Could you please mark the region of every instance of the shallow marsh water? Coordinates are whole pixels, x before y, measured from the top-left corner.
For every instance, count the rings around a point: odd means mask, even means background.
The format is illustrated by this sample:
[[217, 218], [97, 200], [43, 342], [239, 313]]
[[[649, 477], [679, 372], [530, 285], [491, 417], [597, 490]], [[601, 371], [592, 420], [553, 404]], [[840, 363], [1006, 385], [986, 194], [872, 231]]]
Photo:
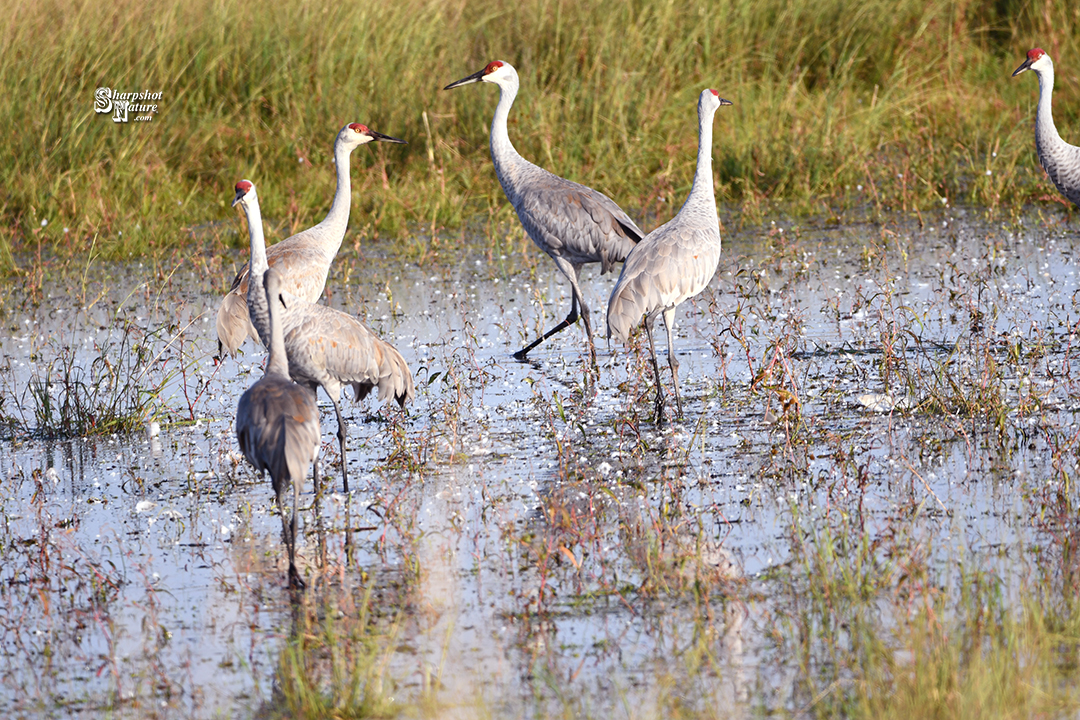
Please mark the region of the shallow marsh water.
[[[1041, 591], [1065, 593], [1063, 540], [1076, 530], [1071, 516], [1080, 402], [1075, 227], [1036, 213], [1003, 224], [961, 208], [919, 223], [903, 218], [845, 225], [811, 222], [727, 231], [719, 275], [706, 292], [677, 311], [677, 342], [685, 417], [659, 428], [653, 420], [653, 384], [646, 343], [610, 348], [598, 337], [600, 376], [590, 376], [581, 326], [566, 330], [518, 364], [510, 354], [569, 310], [568, 286], [513, 227], [509, 239], [441, 238], [421, 262], [367, 252], [342, 254], [328, 285], [331, 305], [360, 314], [403, 353], [416, 375], [418, 397], [407, 413], [346, 400], [351, 498], [342, 497], [333, 410], [322, 394], [325, 492], [319, 500], [308, 482], [303, 493], [301, 564], [310, 584], [303, 601], [321, 621], [353, 619], [369, 606], [385, 644], [378, 657], [381, 692], [411, 714], [455, 717], [583, 714], [595, 717], [659, 717], [682, 711], [713, 717], [803, 713], [849, 686], [851, 669], [837, 657], [859, 644], [855, 628], [873, 624], [887, 650], [903, 656], [904, 642], [889, 636], [914, 605], [952, 598], [960, 616], [965, 584], [991, 578], [1011, 607]], [[90, 264], [81, 277], [46, 282], [38, 299], [10, 289], [3, 316], [3, 413], [12, 429], [0, 447], [0, 500], [4, 524], [0, 595], [0, 712], [6, 715], [261, 716], [280, 704], [281, 648], [307, 630], [286, 588], [279, 523], [269, 487], [239, 457], [232, 425], [236, 399], [261, 373], [262, 354], [249, 340], [240, 359], [215, 364], [214, 314], [227, 281], [183, 265], [174, 272]], [[63, 400], [62, 376], [105, 356], [110, 371], [152, 391], [161, 434], [134, 432], [83, 439], [49, 437], [42, 429]], [[583, 280], [598, 332], [614, 277], [586, 272]], [[835, 575], [856, 578], [861, 600], [822, 601]]]

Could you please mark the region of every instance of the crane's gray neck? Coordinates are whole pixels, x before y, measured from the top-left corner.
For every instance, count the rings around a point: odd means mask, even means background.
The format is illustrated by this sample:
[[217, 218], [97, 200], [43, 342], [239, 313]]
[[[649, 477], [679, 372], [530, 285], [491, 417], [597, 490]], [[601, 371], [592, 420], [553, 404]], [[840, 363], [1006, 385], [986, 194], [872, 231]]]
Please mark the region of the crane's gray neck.
[[507, 124], [509, 112], [519, 88], [519, 82], [515, 77], [504, 85], [499, 85], [500, 91], [500, 99], [495, 111], [491, 126], [490, 139], [490, 148], [497, 173], [502, 181], [503, 161], [519, 155], [509, 139]]
[[272, 294], [269, 288], [265, 289], [268, 305], [268, 314], [270, 333], [269, 355], [265, 374], [274, 374], [288, 378], [288, 364], [284, 341], [284, 334], [282, 324], [280, 300], [276, 291]]
[[707, 110], [699, 106], [699, 140], [696, 170], [692, 188], [684, 207], [694, 207], [711, 208], [712, 215], [716, 215], [716, 207], [713, 186], [712, 159], [712, 126], [715, 110]]
[[1040, 91], [1036, 115], [1036, 136], [1040, 144], [1045, 146], [1046, 142], [1060, 142], [1060, 137], [1055, 127], [1052, 115], [1052, 97], [1054, 82], [1054, 74], [1053, 65], [1037, 72]]
[[328, 242], [337, 241], [332, 247], [326, 247], [322, 249], [332, 257], [340, 247], [349, 218], [351, 203], [350, 157], [352, 149], [342, 142], [335, 142], [334, 152], [337, 180], [336, 190], [331, 207], [323, 221], [319, 225], [325, 232], [323, 236]]

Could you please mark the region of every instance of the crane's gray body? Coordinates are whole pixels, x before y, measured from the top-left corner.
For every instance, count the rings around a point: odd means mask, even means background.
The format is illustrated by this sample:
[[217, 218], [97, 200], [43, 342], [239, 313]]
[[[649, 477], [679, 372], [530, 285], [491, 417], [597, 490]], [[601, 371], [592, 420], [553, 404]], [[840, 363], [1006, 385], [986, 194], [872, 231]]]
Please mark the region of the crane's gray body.
[[502, 144], [492, 131], [491, 150], [496, 174], [505, 193], [530, 238], [566, 272], [561, 260], [575, 266], [600, 262], [602, 274], [610, 272], [617, 263], [624, 261], [644, 234], [628, 216], [609, 198], [596, 190], [555, 175], [526, 160], [516, 152], [508, 138]]
[[[1028, 69], [1036, 73], [1039, 83], [1039, 98], [1036, 112], [1035, 135], [1037, 153], [1042, 166], [1061, 194], [1080, 208], [1080, 148], [1064, 141], [1060, 136], [1053, 121], [1052, 110], [1052, 98], [1054, 83], [1054, 67], [1050, 56], [1039, 50], [1033, 50], [1025, 62], [1014, 72], [1014, 76]], [[1032, 53], [1042, 53], [1033, 59]]]
[[303, 304], [286, 330], [285, 345], [289, 363], [289, 372], [294, 381], [311, 387], [322, 386], [332, 400], [338, 398], [343, 385], [352, 386], [356, 400], [362, 400], [375, 388], [380, 401], [392, 398], [402, 406], [414, 399], [415, 391], [412, 375], [403, 357], [394, 347], [380, 338], [361, 320], [323, 305]]
[[505, 194], [516, 212], [526, 232], [539, 248], [549, 255], [572, 285], [572, 305], [570, 314], [562, 323], [516, 354], [519, 359], [524, 359], [527, 352], [551, 335], [576, 321], [579, 307], [585, 324], [591, 352], [594, 353], [589, 311], [579, 285], [579, 274], [582, 266], [591, 263], [601, 263], [601, 274], [611, 271], [615, 264], [624, 260], [644, 234], [622, 209], [609, 198], [596, 190], [553, 174], [524, 159], [516, 150], [509, 138], [507, 128], [508, 115], [519, 88], [519, 80], [515, 69], [507, 63], [495, 60], [480, 72], [449, 85], [447, 89], [473, 82], [492, 82], [500, 87], [500, 98], [491, 124], [490, 149], [496, 174]]
[[[318, 484], [317, 460], [321, 441], [318, 408], [312, 391], [293, 382], [288, 376], [283, 334], [274, 303], [268, 300], [271, 341], [269, 346], [270, 352], [264, 376], [242, 395], [237, 407], [236, 432], [241, 453], [260, 474], [269, 473], [281, 515], [286, 543], [288, 547], [290, 584], [302, 586], [295, 562], [296, 514], [299, 492], [309, 463], [314, 464], [314, 483]], [[278, 298], [280, 281], [275, 270], [263, 274], [264, 294], [267, 298]], [[293, 504], [291, 518], [286, 518], [284, 493], [291, 483], [293, 488]]]
[[713, 90], [704, 90], [698, 102], [699, 138], [697, 165], [693, 186], [687, 200], [674, 218], [645, 236], [627, 258], [608, 304], [607, 319], [609, 337], [625, 342], [633, 327], [644, 320], [649, 339], [657, 386], [657, 415], [662, 419], [663, 398], [652, 335], [652, 325], [657, 315], [663, 314], [667, 334], [669, 364], [672, 370], [676, 398], [681, 415], [677, 370], [678, 364], [673, 347], [673, 327], [675, 309], [679, 304], [703, 291], [716, 273], [721, 253], [721, 238], [713, 187], [711, 154], [713, 117], [717, 108], [730, 102], [719, 98]]
[[381, 401], [392, 397], [402, 408], [415, 396], [414, 382], [408, 364], [395, 348], [378, 337], [359, 319], [325, 306], [294, 301], [295, 311], [291, 313], [285, 339], [290, 374], [294, 381], [315, 391], [318, 386], [322, 386], [333, 404], [338, 424], [338, 436], [341, 456], [344, 492], [349, 493], [346, 450], [346, 432], [340, 406], [342, 385], [352, 386], [356, 401], [363, 399], [376, 387]]

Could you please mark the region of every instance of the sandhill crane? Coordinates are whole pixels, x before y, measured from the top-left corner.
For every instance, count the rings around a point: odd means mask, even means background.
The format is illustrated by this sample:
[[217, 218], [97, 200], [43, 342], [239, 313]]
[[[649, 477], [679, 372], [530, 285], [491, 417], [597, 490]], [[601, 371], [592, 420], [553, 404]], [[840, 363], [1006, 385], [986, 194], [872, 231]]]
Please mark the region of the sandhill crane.
[[590, 188], [557, 176], [525, 160], [515, 149], [508, 136], [507, 117], [519, 88], [519, 79], [515, 69], [504, 61], [493, 61], [476, 73], [446, 86], [446, 90], [476, 82], [495, 83], [500, 89], [500, 98], [491, 124], [490, 149], [497, 177], [527, 233], [540, 248], [550, 256], [572, 285], [572, 307], [569, 315], [560, 323], [514, 355], [517, 360], [525, 360], [528, 352], [551, 336], [577, 321], [579, 311], [584, 322], [592, 360], [596, 364], [589, 311], [579, 285], [579, 273], [583, 264], [601, 262], [601, 274], [609, 272], [615, 263], [623, 261], [644, 234], [628, 216], [608, 197]]
[[339, 400], [343, 385], [351, 385], [357, 402], [364, 399], [373, 388], [378, 388], [378, 399], [383, 400], [393, 397], [402, 408], [415, 397], [413, 376], [405, 360], [395, 348], [378, 337], [360, 320], [337, 310], [319, 304], [303, 304], [285, 339], [290, 374], [297, 383], [307, 386], [313, 391], [320, 385], [332, 401], [338, 424], [338, 436], [341, 454], [344, 493], [348, 493], [345, 426], [341, 413]]
[[[343, 240], [348, 224], [351, 202], [350, 156], [353, 149], [368, 142], [379, 141], [404, 144], [405, 141], [379, 133], [360, 123], [351, 123], [340, 130], [334, 144], [334, 156], [337, 174], [337, 187], [331, 208], [322, 222], [270, 247], [267, 252], [268, 263], [281, 273], [284, 291], [315, 303], [322, 294], [330, 266]], [[238, 273], [218, 312], [216, 325], [219, 343], [219, 357], [225, 352], [233, 354], [248, 336], [259, 339], [248, 317], [246, 298], [248, 287], [248, 269], [246, 265]]]
[[1013, 77], [1029, 69], [1035, 71], [1039, 81], [1039, 99], [1036, 112], [1035, 137], [1037, 152], [1041, 164], [1062, 195], [1076, 205], [1080, 207], [1080, 148], [1067, 143], [1061, 138], [1055, 126], [1052, 115], [1052, 97], [1054, 81], [1054, 67], [1050, 56], [1042, 49], [1036, 48], [1029, 51], [1025, 60], [1013, 73]]
[[[241, 452], [260, 474], [269, 472], [282, 520], [283, 530], [289, 557], [289, 582], [291, 587], [305, 587], [295, 566], [296, 517], [299, 492], [305, 476], [308, 463], [312, 463], [315, 487], [319, 486], [318, 457], [321, 440], [318, 410], [313, 392], [291, 381], [288, 374], [283, 332], [278, 314], [279, 306], [280, 279], [276, 270], [270, 270], [263, 275], [264, 293], [268, 300], [271, 340], [265, 374], [241, 396], [237, 409], [236, 432]], [[286, 519], [284, 493], [291, 481], [293, 489], [292, 519]]]
[[[413, 378], [406, 362], [397, 350], [379, 338], [361, 320], [326, 306], [310, 303], [282, 290], [279, 294], [281, 305], [276, 305], [262, 294], [254, 292], [255, 282], [249, 285], [247, 300], [251, 322], [263, 343], [269, 343], [271, 331], [268, 314], [269, 306], [274, 305], [280, 313], [289, 374], [293, 380], [314, 392], [321, 385], [333, 403], [338, 424], [338, 436], [341, 455], [344, 493], [348, 491], [345, 424], [340, 409], [341, 386], [352, 385], [356, 401], [364, 399], [373, 388], [377, 388], [380, 401], [392, 397], [403, 407], [415, 394]], [[240, 204], [247, 217], [251, 250], [251, 278], [256, 279], [269, 270], [257, 192], [251, 181], [243, 180], [237, 183], [233, 205]]]
[[643, 238], [626, 260], [609, 302], [607, 316], [609, 337], [625, 342], [631, 329], [644, 319], [656, 381], [656, 411], [658, 423], [663, 421], [664, 400], [652, 331], [656, 316], [662, 313], [667, 334], [669, 363], [672, 373], [678, 413], [682, 415], [677, 372], [678, 364], [673, 345], [673, 323], [676, 308], [679, 304], [703, 291], [717, 271], [721, 250], [721, 240], [713, 184], [711, 151], [713, 118], [717, 108], [733, 103], [720, 97], [715, 90], [707, 89], [701, 93], [698, 104], [699, 140], [696, 172], [689, 196], [675, 217]]

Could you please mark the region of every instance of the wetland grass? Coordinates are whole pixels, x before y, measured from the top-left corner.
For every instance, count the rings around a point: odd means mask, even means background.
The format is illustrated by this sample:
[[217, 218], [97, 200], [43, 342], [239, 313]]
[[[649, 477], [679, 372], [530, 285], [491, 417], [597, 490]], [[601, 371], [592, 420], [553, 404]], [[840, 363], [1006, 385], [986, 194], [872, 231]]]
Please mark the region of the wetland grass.
[[[776, 205], [843, 216], [852, 207], [920, 213], [944, 203], [972, 202], [996, 210], [1053, 193], [1035, 162], [1031, 129], [1036, 91], [1008, 75], [1028, 47], [1041, 43], [1062, 68], [1055, 106], [1059, 128], [1077, 127], [1080, 88], [1068, 80], [1080, 65], [1074, 6], [1064, 0], [1041, 3], [866, 1], [855, 12], [844, 2], [606, 3], [536, 1], [477, 3], [418, 0], [378, 5], [292, 0], [254, 12], [235, 2], [2, 1], [6, 21], [0, 31], [0, 119], [9, 129], [0, 142], [7, 163], [0, 169], [0, 270], [14, 271], [17, 251], [40, 241], [62, 253], [79, 253], [94, 237], [104, 258], [121, 259], [192, 244], [198, 227], [231, 216], [220, 197], [241, 176], [264, 178], [266, 213], [286, 235], [322, 217], [332, 195], [331, 142], [340, 125], [355, 120], [410, 140], [409, 146], [366, 150], [354, 156], [351, 244], [386, 237], [407, 245], [418, 228], [433, 231], [485, 215], [509, 222], [512, 216], [491, 171], [485, 136], [496, 97], [440, 92], [445, 82], [498, 56], [515, 64], [523, 79], [510, 133], [524, 156], [607, 193], [651, 226], [670, 216], [692, 179], [695, 139], [686, 112], [703, 85], [719, 87], [736, 105], [717, 123], [714, 155], [718, 198], [753, 223]], [[150, 122], [117, 124], [92, 108], [97, 87], [161, 91], [160, 110]], [[214, 242], [212, 268], [226, 276], [239, 261], [221, 258], [221, 239]]]
[[328, 605], [321, 607], [306, 602], [295, 608], [292, 633], [279, 655], [275, 696], [259, 716], [270, 718], [390, 718], [401, 714], [404, 707], [394, 704], [392, 681], [386, 677], [389, 656], [393, 649], [394, 627], [373, 612], [371, 586], [355, 600], [346, 592], [332, 592], [327, 599]]
[[1075, 653], [1080, 644], [1080, 619], [1075, 602], [1062, 597], [1044, 606], [1045, 579], [1034, 573], [1022, 580], [1015, 592], [1003, 589], [1008, 581], [979, 569], [977, 559], [952, 553], [953, 567], [936, 567], [931, 560], [933, 540], [921, 536], [922, 514], [915, 506], [910, 526], [893, 525], [876, 540], [870, 540], [860, 525], [867, 518], [843, 511], [794, 514], [792, 561], [774, 572], [770, 582], [791, 600], [788, 612], [775, 617], [779, 651], [800, 655], [802, 688], [794, 696], [794, 716], [889, 718], [999, 718], [1068, 717], [1080, 709], [1080, 695], [1075, 686]]

